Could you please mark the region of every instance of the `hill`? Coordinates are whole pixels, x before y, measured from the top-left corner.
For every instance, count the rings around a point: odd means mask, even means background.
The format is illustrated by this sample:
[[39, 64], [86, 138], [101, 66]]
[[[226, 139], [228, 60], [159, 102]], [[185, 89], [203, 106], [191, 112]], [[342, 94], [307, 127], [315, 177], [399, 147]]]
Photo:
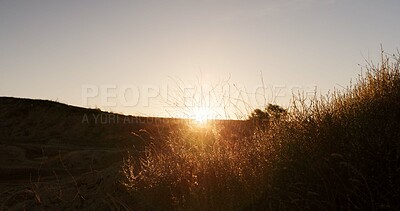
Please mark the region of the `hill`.
[[[101, 111], [97, 109], [88, 109], [71, 106], [56, 102], [45, 100], [38, 100], [7, 97], [0, 97], [0, 191], [0, 201], [3, 208], [27, 208], [41, 204], [48, 199], [44, 199], [45, 191], [50, 198], [54, 191], [65, 191], [64, 196], [59, 195], [60, 199], [73, 199], [75, 193], [68, 193], [69, 189], [73, 192], [82, 189], [75, 184], [71, 186], [65, 185], [90, 178], [93, 182], [97, 182], [105, 175], [113, 176], [115, 180], [109, 182], [109, 187], [114, 188], [119, 179], [119, 173], [124, 153], [128, 147], [139, 149], [147, 145], [151, 134], [157, 134], [161, 131], [166, 131], [180, 121], [175, 119], [128, 116]], [[43, 187], [53, 188], [63, 184], [64, 188], [57, 190], [43, 190]], [[41, 189], [42, 193], [36, 195], [36, 189]], [[98, 199], [98, 195], [92, 199]], [[57, 202], [53, 206], [58, 207]]]
[[[127, 199], [131, 203], [135, 203], [126, 193], [126, 189], [120, 184], [123, 161], [128, 149], [132, 153], [137, 154], [144, 150], [146, 146], [162, 141], [165, 135], [187, 123], [188, 119], [182, 119], [130, 116], [107, 112], [96, 109], [89, 109], [72, 106], [53, 101], [7, 97], [0, 97], [0, 202], [1, 208], [22, 209], [28, 209], [36, 207], [59, 209], [60, 208], [83, 208], [92, 209], [108, 207], [112, 209], [119, 207], [126, 207], [128, 203], [115, 204], [115, 200]], [[244, 124], [241, 122], [220, 120], [215, 122], [221, 125], [231, 125]]]

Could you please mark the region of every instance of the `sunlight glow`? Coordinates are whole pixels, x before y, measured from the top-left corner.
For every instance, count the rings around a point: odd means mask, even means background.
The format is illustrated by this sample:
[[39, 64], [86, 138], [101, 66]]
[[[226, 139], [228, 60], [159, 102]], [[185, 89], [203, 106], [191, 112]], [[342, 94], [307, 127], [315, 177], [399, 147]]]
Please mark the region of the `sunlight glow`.
[[205, 107], [196, 107], [194, 111], [194, 118], [193, 118], [197, 124], [205, 124], [210, 119], [212, 119], [212, 111], [209, 109]]

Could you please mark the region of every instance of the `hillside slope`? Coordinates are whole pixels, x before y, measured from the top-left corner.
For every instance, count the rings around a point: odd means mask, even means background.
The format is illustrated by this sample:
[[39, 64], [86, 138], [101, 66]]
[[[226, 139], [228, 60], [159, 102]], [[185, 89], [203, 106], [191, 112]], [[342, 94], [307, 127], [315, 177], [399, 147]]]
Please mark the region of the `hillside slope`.
[[[97, 206], [101, 207], [108, 206], [101, 200], [95, 203], [85, 200], [86, 205], [80, 204], [80, 200], [72, 200], [79, 195], [84, 198], [111, 200], [109, 195], [102, 191], [94, 192], [87, 189], [85, 193], [97, 195], [91, 197], [83, 196], [85, 187], [102, 188], [106, 185], [110, 190], [106, 192], [111, 195], [117, 186], [121, 163], [126, 147], [139, 149], [147, 144], [150, 131], [166, 130], [171, 126], [170, 119], [151, 118], [126, 116], [102, 111], [95, 109], [88, 109], [71, 106], [51, 101], [13, 98], [9, 97], [0, 97], [0, 204], [2, 208], [10, 208], [23, 209], [43, 204], [58, 206], [64, 203], [65, 207], [84, 206]], [[103, 185], [93, 185], [103, 180], [107, 174], [109, 181]], [[86, 181], [78, 186], [79, 181]], [[70, 204], [69, 200], [75, 203]]]
[[[137, 202], [128, 194], [126, 188], [121, 183], [122, 177], [121, 172], [123, 163], [129, 148], [129, 153], [140, 153], [150, 144], [162, 143], [167, 135], [189, 121], [184, 119], [141, 117], [129, 116], [100, 111], [99, 109], [87, 109], [68, 105], [52, 101], [15, 98], [9, 97], [0, 97], [0, 209], [31, 209], [35, 208], [44, 209], [123, 209], [128, 210], [136, 206]], [[244, 121], [213, 121], [231, 126], [242, 125]]]

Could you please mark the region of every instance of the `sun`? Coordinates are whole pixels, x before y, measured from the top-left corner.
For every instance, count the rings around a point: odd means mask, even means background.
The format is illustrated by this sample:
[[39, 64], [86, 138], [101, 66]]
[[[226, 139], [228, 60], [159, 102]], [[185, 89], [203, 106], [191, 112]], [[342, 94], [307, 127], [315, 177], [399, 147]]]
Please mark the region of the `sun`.
[[212, 112], [209, 108], [205, 107], [197, 107], [194, 109], [193, 118], [198, 125], [199, 123], [199, 125], [207, 123], [208, 120], [211, 119], [212, 119]]

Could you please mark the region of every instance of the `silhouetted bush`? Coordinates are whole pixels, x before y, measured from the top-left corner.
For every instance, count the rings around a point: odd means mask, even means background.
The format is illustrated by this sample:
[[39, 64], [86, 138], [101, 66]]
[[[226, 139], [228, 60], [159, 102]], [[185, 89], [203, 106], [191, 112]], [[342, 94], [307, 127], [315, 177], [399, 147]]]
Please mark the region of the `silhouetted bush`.
[[264, 129], [273, 121], [279, 120], [281, 117], [287, 114], [287, 111], [283, 108], [281, 106], [272, 104], [268, 104], [268, 106], [263, 110], [259, 109], [255, 109], [249, 116], [249, 120], [254, 122], [256, 124]]

